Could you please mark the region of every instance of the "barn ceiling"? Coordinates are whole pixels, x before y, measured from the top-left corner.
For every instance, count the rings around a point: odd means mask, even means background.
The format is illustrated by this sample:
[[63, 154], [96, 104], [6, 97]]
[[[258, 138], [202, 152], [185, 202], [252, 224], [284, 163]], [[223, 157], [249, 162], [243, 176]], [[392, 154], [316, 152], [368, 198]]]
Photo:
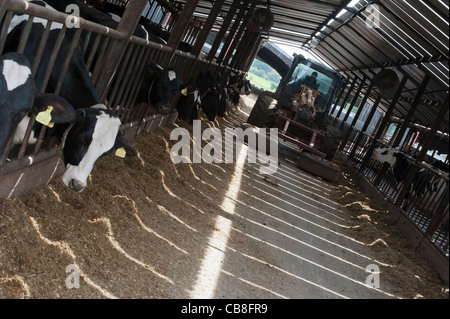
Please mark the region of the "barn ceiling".
[[[270, 8], [275, 20], [272, 29], [262, 35], [271, 41], [296, 46], [308, 51], [318, 58], [325, 61], [352, 82], [356, 76], [358, 85], [364, 80], [364, 88], [368, 86], [373, 77], [382, 69], [389, 68], [396, 72], [400, 81], [405, 77], [406, 82], [399, 100], [392, 115], [399, 118], [405, 118], [426, 75], [430, 77], [427, 87], [413, 119], [416, 123], [430, 127], [435, 122], [438, 111], [448, 96], [449, 78], [449, 0], [382, 0], [376, 1], [360, 0], [268, 0], [257, 2], [257, 7]], [[197, 6], [195, 15], [198, 20], [206, 19], [212, 7], [213, 0], [201, 0]], [[221, 14], [216, 21], [215, 30], [219, 29], [233, 2], [232, 0], [225, 0]], [[440, 126], [440, 131], [449, 132], [448, 111]], [[380, 107], [387, 110], [391, 102], [382, 98]], [[187, 1], [178, 0], [181, 5]]]

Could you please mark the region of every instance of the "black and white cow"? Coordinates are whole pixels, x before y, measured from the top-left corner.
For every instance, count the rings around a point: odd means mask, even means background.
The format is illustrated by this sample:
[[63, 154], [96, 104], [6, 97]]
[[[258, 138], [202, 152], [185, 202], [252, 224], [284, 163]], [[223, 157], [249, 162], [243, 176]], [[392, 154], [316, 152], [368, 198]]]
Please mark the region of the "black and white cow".
[[[439, 171], [436, 175], [431, 170], [421, 167], [410, 185], [404, 187], [408, 187], [408, 191], [405, 197], [406, 201], [413, 196], [418, 197], [421, 201], [422, 206], [426, 206], [429, 208], [433, 209], [437, 201], [439, 201], [445, 189], [446, 183], [448, 183], [448, 172]], [[412, 163], [408, 161], [408, 157], [405, 153], [401, 152], [400, 148], [382, 148], [373, 150], [372, 158], [382, 163], [388, 163], [391, 170], [397, 183], [398, 188], [403, 187], [404, 182], [413, 167]], [[443, 177], [447, 177], [447, 181]]]
[[[6, 141], [13, 135], [13, 144], [22, 144], [32, 113], [38, 114], [47, 110], [50, 105], [52, 108], [52, 117], [51, 121], [54, 125], [70, 121], [75, 113], [72, 107], [66, 100], [55, 94], [41, 94], [35, 89], [35, 85], [32, 77], [30, 64], [27, 58], [21, 54], [11, 52], [5, 54], [0, 57], [0, 99], [1, 103], [0, 110], [0, 158], [2, 157]], [[36, 142], [39, 128], [36, 125], [36, 129], [30, 134], [29, 143], [32, 144]]]
[[236, 73], [232, 73], [229, 78], [228, 83], [228, 98], [231, 104], [235, 106], [239, 104], [239, 100], [241, 95], [249, 95], [251, 92], [251, 88], [250, 81], [246, 77], [245, 73], [242, 72], [237, 74]]
[[[81, 49], [77, 47], [73, 54], [59, 94], [65, 100], [76, 110], [64, 147], [63, 151], [66, 170], [63, 176], [63, 181], [66, 186], [76, 191], [81, 191], [87, 186], [87, 178], [92, 169], [95, 162], [100, 156], [109, 154], [116, 148], [124, 148], [127, 155], [132, 156], [136, 153], [119, 131], [120, 120], [116, 117], [102, 104], [89, 76]], [[60, 48], [46, 88], [47, 93], [54, 91], [72, 40], [75, 33], [75, 29], [67, 29], [63, 40], [60, 44]], [[43, 81], [44, 73], [57, 38], [60, 31], [63, 26], [57, 23], [53, 23], [50, 29], [49, 37], [39, 66], [35, 75], [35, 85], [39, 89]], [[15, 14], [12, 19], [5, 44], [5, 52], [16, 52], [20, 37], [28, 19], [28, 15]], [[24, 55], [29, 61], [33, 61], [35, 54], [38, 50], [39, 42], [48, 21], [34, 17]], [[62, 137], [63, 133], [68, 127], [69, 123], [62, 125], [55, 125], [55, 133], [58, 137]], [[35, 4], [51, 7], [43, 1], [29, 1]], [[54, 108], [51, 114], [54, 119]]]
[[165, 69], [152, 60], [146, 67], [142, 83], [135, 102], [137, 104], [144, 102], [149, 103], [159, 114], [168, 114], [171, 110], [171, 102], [174, 96], [180, 89], [180, 81], [176, 69], [170, 67]]
[[176, 108], [178, 112], [178, 118], [185, 121], [191, 123], [199, 118], [199, 110], [201, 106], [200, 93], [198, 89], [193, 81], [189, 81], [181, 87], [181, 92], [179, 100], [177, 102]]
[[196, 86], [198, 87], [201, 97], [201, 107], [203, 111], [207, 117], [209, 121], [215, 121], [223, 95], [222, 94], [223, 91], [218, 81], [214, 79], [210, 72], [205, 73], [201, 73], [196, 80]]

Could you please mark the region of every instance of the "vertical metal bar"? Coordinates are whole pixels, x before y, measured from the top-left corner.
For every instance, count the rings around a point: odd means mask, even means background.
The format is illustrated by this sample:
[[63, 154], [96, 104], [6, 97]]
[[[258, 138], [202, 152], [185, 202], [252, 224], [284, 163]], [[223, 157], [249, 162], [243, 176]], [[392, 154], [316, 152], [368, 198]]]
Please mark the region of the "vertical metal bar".
[[[246, 62], [242, 61], [244, 57], [248, 57], [254, 46], [260, 33], [258, 32], [253, 32], [249, 30], [251, 36], [251, 40], [248, 42], [243, 42], [243, 34], [246, 29], [248, 21], [249, 21], [251, 14], [256, 6], [256, 2], [252, 2], [248, 10], [248, 14], [243, 18], [242, 23], [237, 33], [236, 38], [237, 41], [233, 42], [230, 46], [229, 51], [225, 57], [224, 61], [226, 65], [230, 59], [233, 58], [230, 64], [230, 66], [234, 67], [238, 69], [242, 69], [242, 65]], [[238, 53], [234, 54], [235, 49], [238, 44], [240, 49], [236, 50]], [[239, 52], [243, 53], [240, 56], [238, 55]], [[240, 51], [245, 51], [245, 55], [243, 52]]]
[[[137, 77], [138, 81], [136, 81], [134, 89], [133, 97], [130, 104], [134, 105], [139, 92], [139, 88], [142, 82], [143, 77], [143, 73], [145, 68], [141, 68], [140, 67], [139, 72]], [[156, 56], [160, 51], [155, 50], [151, 49], [148, 49], [144, 59], [145, 63], [148, 61], [152, 60], [156, 60]], [[146, 116], [151, 107], [149, 103], [147, 103], [147, 107], [145, 111], [141, 120]]]
[[192, 52], [193, 55], [197, 57], [200, 53], [213, 26], [220, 12], [225, 0], [215, 0], [212, 8], [206, 20], [200, 33], [195, 42]]
[[163, 21], [166, 14], [167, 10], [163, 9], [162, 12], [161, 16], [158, 22], [158, 25], [161, 25], [162, 21]]
[[[139, 68], [132, 87], [131, 92], [129, 95], [129, 104], [127, 100], [127, 104], [133, 106], [133, 112], [136, 106], [135, 103], [142, 81], [142, 76], [145, 68], [140, 67], [142, 68]], [[142, 59], [143, 62], [138, 64], [143, 64], [147, 62], [149, 58], [149, 57], [153, 50], [145, 48], [144, 55]], [[129, 112], [124, 119], [124, 122], [127, 123], [131, 114], [131, 112]], [[141, 122], [146, 114], [143, 114], [143, 118], [139, 119], [139, 122]]]
[[25, 47], [27, 43], [32, 26], [34, 17], [30, 15], [28, 19], [25, 27], [22, 32], [21, 39], [20, 37], [19, 43], [17, 48], [17, 52], [21, 54], [23, 54], [25, 50]]
[[147, 4], [147, 0], [135, 0], [130, 2], [126, 8], [121, 20], [116, 30], [125, 36], [123, 40], [112, 41], [108, 48], [108, 50], [104, 57], [103, 70], [102, 74], [97, 83], [96, 87], [100, 97], [104, 101], [112, 83], [112, 79], [119, 65], [120, 61], [123, 56], [130, 39], [130, 38], [139, 22], [141, 15]]
[[360, 133], [355, 143], [355, 145], [351, 152], [349, 156], [349, 158], [351, 161], [354, 157], [357, 148], [362, 139], [363, 135], [364, 134], [365, 134], [375, 113], [380, 102], [382, 98], [379, 94], [371, 109], [366, 121], [361, 130], [361, 135]]
[[[344, 135], [344, 137], [339, 148], [342, 150], [347, 142], [351, 132], [356, 124], [362, 112], [373, 88], [374, 84], [373, 80], [372, 80], [369, 86], [363, 99], [360, 103], [358, 109], [352, 122], [350, 126]], [[370, 119], [365, 120], [370, 122], [371, 119]], [[356, 147], [356, 145], [353, 146]]]
[[3, 165], [6, 159], [9, 155], [9, 153], [13, 145], [14, 133], [8, 140], [5, 146], [4, 147], [3, 154], [1, 158], [0, 159], [0, 165]]
[[45, 92], [49, 80], [57, 57], [62, 43], [64, 39], [66, 30], [67, 30], [67, 26], [65, 24], [59, 33], [51, 55], [41, 84], [40, 90], [41, 92]]
[[42, 145], [45, 135], [45, 134], [47, 130], [47, 126], [42, 125], [37, 141], [34, 147], [34, 155], [38, 154]]
[[448, 207], [449, 201], [449, 197], [444, 195], [449, 193], [449, 184], [447, 181], [445, 190], [441, 199], [435, 210], [429, 225], [425, 233], [425, 237], [430, 238], [431, 240], [432, 235], [438, 228], [444, 216], [448, 215], [449, 212]]
[[[101, 48], [95, 64], [91, 79], [97, 91], [99, 91], [97, 82], [99, 81], [100, 74], [102, 70], [102, 69], [107, 66], [104, 66], [104, 56], [105, 56], [108, 45], [111, 39], [108, 37], [106, 37], [103, 44]], [[112, 42], [116, 41], [117, 40], [112, 40]]]
[[257, 55], [258, 52], [260, 48], [262, 40], [261, 33], [258, 33], [257, 36], [256, 40], [253, 45], [253, 48], [251, 52], [247, 57], [245, 60], [245, 56], [242, 56], [242, 62], [236, 61], [236, 68], [240, 69], [245, 72], [248, 72], [250, 68], [252, 63]]
[[395, 126], [395, 128], [391, 138], [391, 146], [392, 144], [392, 143], [397, 137], [399, 133], [401, 127], [401, 123], [393, 123]]
[[411, 121], [413, 116], [416, 111], [429, 82], [430, 78], [431, 77], [427, 74], [426, 74], [412, 103], [411, 106], [402, 126], [396, 139], [394, 140], [393, 147], [395, 147], [399, 145], [404, 134]]
[[[403, 89], [407, 81], [408, 80], [406, 76], [403, 76], [402, 80], [395, 94], [385, 115], [380, 125], [380, 126], [375, 134], [374, 139], [372, 143], [369, 148], [364, 160], [364, 164], [368, 162], [371, 156], [376, 145], [377, 138], [378, 140], [388, 123], [391, 115], [394, 110], [395, 106], [397, 103]], [[387, 169], [387, 163], [384, 163], [383, 167], [376, 179], [373, 186], [377, 186], [379, 182], [384, 175]]]
[[172, 32], [168, 40], [167, 46], [172, 47], [172, 52], [165, 58], [162, 64], [164, 66], [170, 65], [171, 61], [175, 55], [175, 51], [179, 44], [189, 24], [191, 18], [196, 8], [198, 3], [201, 0], [187, 0], [180, 15], [179, 16]]
[[240, 0], [234, 0], [222, 24], [221, 28], [217, 34], [209, 53], [207, 57], [207, 60], [212, 61], [215, 57], [217, 51], [221, 43], [224, 36], [225, 36], [226, 32], [234, 17], [234, 15], [237, 9], [240, 4]]
[[[3, 0], [1, 5], [0, 8], [0, 20], [1, 22], [3, 18], [6, 13], [7, 9], [8, 11], [9, 4], [11, 0]], [[7, 28], [8, 29], [9, 25]], [[2, 51], [1, 49], [0, 52]]]
[[220, 12], [222, 7], [225, 0], [219, 0], [215, 1], [206, 21], [205, 22], [195, 41], [191, 54], [195, 56], [196, 60], [192, 64], [187, 76], [187, 80], [192, 76], [194, 71], [197, 67], [201, 51], [212, 28]]
[[361, 82], [356, 91], [352, 101], [351, 102], [349, 106], [349, 108], [342, 122], [341, 121], [340, 129], [342, 129], [347, 120], [350, 115], [352, 110], [355, 105], [358, 98], [366, 81], [367, 77], [365, 75], [361, 81]]
[[18, 159], [24, 158], [23, 157], [27, 147], [29, 138], [31, 134], [31, 132], [35, 118], [35, 114], [31, 114], [31, 116], [28, 127], [27, 128], [25, 133], [23, 142], [19, 150], [19, 152], [17, 158]]
[[413, 133], [414, 133], [413, 129], [409, 129], [409, 130], [406, 136], [402, 145], [401, 146], [402, 149], [406, 151], [407, 151], [412, 138]]
[[12, 11], [8, 11], [5, 16], [5, 18], [3, 21], [2, 27], [0, 35], [0, 54], [2, 54], [4, 49], [5, 44], [8, 33], [8, 31], [12, 17], [13, 13]]
[[252, 36], [254, 32], [250, 31], [251, 30], [246, 30], [246, 31], [239, 40], [239, 43], [237, 43], [236, 54], [233, 55], [230, 65], [230, 67], [238, 69], [241, 69], [240, 66], [244, 57], [248, 57], [250, 53], [249, 47], [253, 47], [254, 43], [253, 42], [253, 38]]
[[[239, 39], [238, 35], [236, 33], [241, 22], [243, 22], [244, 16], [245, 13], [248, 8], [248, 7], [250, 0], [243, 0], [243, 3], [241, 4], [239, 8], [239, 12], [234, 20], [234, 22], [230, 30], [220, 53], [217, 59], [217, 63], [222, 63], [223, 60], [226, 55], [230, 57], [229, 52], [231, 49], [231, 44]], [[252, 7], [254, 8], [256, 4], [256, 2], [252, 2]], [[227, 61], [225, 61], [225, 64], [227, 64]]]
[[340, 92], [339, 92], [332, 109], [331, 109], [330, 113], [331, 115], [335, 112], [337, 105], [338, 107], [339, 100], [340, 100], [342, 96], [345, 91], [346, 86], [347, 82], [347, 79], [345, 79], [343, 84], [342, 85]]
[[143, 67], [137, 63], [136, 64], [136, 59], [138, 56], [142, 56], [143, 51], [144, 53], [145, 48], [141, 46], [142, 47], [137, 47], [134, 51], [133, 56], [131, 60], [132, 64], [127, 67], [128, 71], [127, 71], [125, 79], [122, 83], [121, 92], [120, 91], [121, 98], [120, 102], [122, 109], [121, 116], [123, 115], [125, 110], [131, 106], [127, 104], [124, 104], [128, 97], [132, 84], [136, 81], [136, 77], [135, 75], [137, 71], [137, 69]]
[[47, 43], [50, 32], [51, 23], [47, 23], [47, 25], [41, 37], [40, 42], [33, 61], [32, 68], [32, 72], [33, 76], [35, 76], [38, 68]]
[[356, 82], [358, 78], [355, 76], [350, 87], [349, 88], [347, 93], [337, 114], [335, 118], [335, 120], [339, 120], [339, 118], [353, 90], [356, 84]]
[[61, 72], [54, 91], [55, 94], [59, 94], [59, 92], [61, 88], [66, 74], [68, 69], [75, 49], [78, 45], [81, 33], [81, 28], [78, 28], [76, 31], [69, 48], [67, 52], [67, 57], [66, 55], [65, 61], [61, 70]]
[[92, 35], [92, 32], [88, 31], [85, 37], [85, 40], [82, 47], [83, 55], [84, 56], [86, 55], [87, 49], [89, 45]]
[[150, 14], [151, 12], [150, 17], [147, 16], [150, 21], [154, 22], [153, 19], [154, 14], [156, 13], [156, 9], [158, 6], [158, 4], [157, 3], [153, 3], [150, 10], [149, 11]]
[[86, 69], [89, 70], [91, 69], [91, 66], [94, 58], [98, 49], [99, 44], [102, 36], [100, 35], [102, 34], [97, 34], [90, 52], [86, 62]]
[[112, 108], [116, 116], [118, 111], [114, 110], [118, 105], [119, 102], [115, 103], [116, 101], [120, 100], [123, 89], [123, 84], [119, 90], [119, 86], [124, 82], [125, 82], [124, 77], [125, 71], [127, 70], [127, 66], [129, 62], [131, 55], [134, 49], [135, 45], [133, 42], [129, 47], [128, 46], [127, 52], [123, 60], [122, 61], [122, 66], [120, 71], [118, 75], [115, 80], [116, 80], [116, 84], [115, 82], [113, 89], [112, 87], [112, 93], [108, 96], [109, 101], [108, 103], [110, 108]]

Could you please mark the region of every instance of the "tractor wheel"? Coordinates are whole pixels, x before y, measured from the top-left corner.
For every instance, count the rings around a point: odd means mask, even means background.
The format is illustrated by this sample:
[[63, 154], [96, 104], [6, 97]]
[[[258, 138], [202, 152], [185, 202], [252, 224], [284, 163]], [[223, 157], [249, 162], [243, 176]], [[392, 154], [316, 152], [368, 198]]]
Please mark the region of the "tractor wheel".
[[318, 156], [307, 152], [302, 152], [297, 162], [297, 167], [298, 167], [304, 170], [331, 182], [336, 182], [341, 172], [338, 166], [334, 164], [329, 161]]
[[273, 127], [275, 123], [277, 107], [277, 101], [273, 98], [269, 96], [264, 95], [260, 95], [255, 103], [249, 116], [246, 122], [260, 128], [265, 127]]
[[327, 160], [332, 161], [341, 141], [342, 137], [342, 135], [339, 129], [335, 127], [331, 126], [327, 126], [325, 131], [322, 133], [324, 133], [324, 137], [322, 141], [320, 146], [320, 150], [321, 152], [326, 154], [326, 158]]

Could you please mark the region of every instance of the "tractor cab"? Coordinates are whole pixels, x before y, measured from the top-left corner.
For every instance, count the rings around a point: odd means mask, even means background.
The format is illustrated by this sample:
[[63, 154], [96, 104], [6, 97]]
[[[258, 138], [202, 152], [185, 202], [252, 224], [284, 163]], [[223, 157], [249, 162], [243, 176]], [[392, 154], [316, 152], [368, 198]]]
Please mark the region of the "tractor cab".
[[275, 127], [279, 129], [279, 137], [297, 145], [305, 151], [327, 159], [332, 159], [340, 142], [341, 132], [327, 122], [327, 116], [335, 99], [338, 90], [343, 82], [342, 76], [337, 72], [319, 63], [308, 60], [301, 55], [295, 55], [290, 70], [281, 81], [275, 93], [265, 92], [258, 97], [247, 120], [247, 123], [260, 128]]
[[329, 111], [342, 81], [341, 75], [335, 71], [313, 61], [308, 60], [301, 55], [294, 55], [294, 59], [290, 70], [284, 79], [282, 79], [274, 96], [278, 100], [280, 111], [286, 116], [293, 119], [297, 122], [310, 126], [314, 123], [319, 127], [323, 129], [325, 124], [326, 115]]

